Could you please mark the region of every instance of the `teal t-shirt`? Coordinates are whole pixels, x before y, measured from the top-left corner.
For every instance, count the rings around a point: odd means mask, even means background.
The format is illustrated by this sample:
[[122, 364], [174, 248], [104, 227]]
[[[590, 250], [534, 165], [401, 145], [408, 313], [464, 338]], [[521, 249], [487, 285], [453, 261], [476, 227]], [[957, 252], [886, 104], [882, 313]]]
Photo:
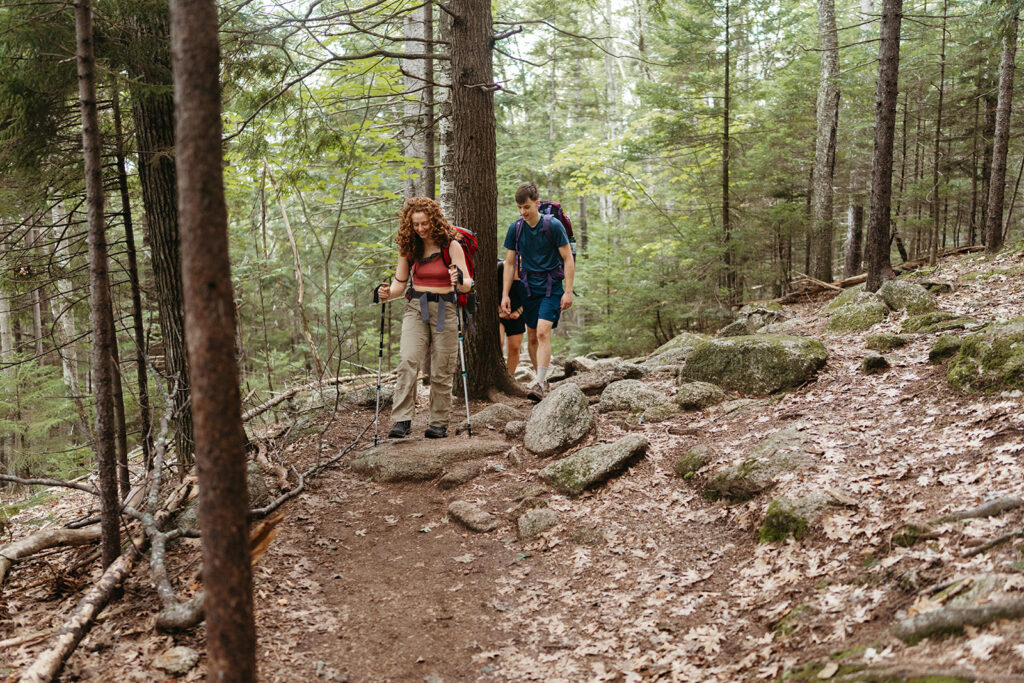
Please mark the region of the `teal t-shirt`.
[[[536, 226], [532, 227], [525, 220], [519, 241], [519, 251], [523, 267], [530, 272], [528, 279], [531, 294], [544, 293], [547, 285], [547, 272], [555, 269], [562, 264], [562, 258], [557, 248], [569, 244], [567, 233], [562, 223], [556, 218], [550, 217], [550, 229], [553, 240], [543, 233], [541, 229], [544, 216], [542, 215]], [[506, 249], [516, 251], [516, 227], [518, 219], [509, 226], [504, 243]], [[564, 290], [561, 279], [552, 283], [552, 295], [556, 294], [560, 295]]]

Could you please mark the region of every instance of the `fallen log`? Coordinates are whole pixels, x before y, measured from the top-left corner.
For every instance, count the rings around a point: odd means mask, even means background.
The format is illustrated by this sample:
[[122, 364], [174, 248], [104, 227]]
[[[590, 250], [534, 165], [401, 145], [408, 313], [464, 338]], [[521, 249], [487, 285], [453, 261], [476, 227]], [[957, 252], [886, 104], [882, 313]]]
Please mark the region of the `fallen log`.
[[28, 670], [24, 672], [19, 680], [22, 683], [47, 683], [55, 679], [70, 655], [88, 632], [97, 615], [104, 608], [120, 585], [131, 572], [141, 552], [135, 544], [131, 544], [123, 554], [108, 567], [98, 582], [89, 589], [72, 614]]
[[0, 586], [2, 586], [9, 570], [20, 559], [50, 548], [65, 546], [78, 546], [93, 543], [100, 538], [100, 528], [98, 526], [79, 529], [52, 529], [44, 530], [0, 548]]
[[[338, 385], [377, 377], [376, 373], [370, 374], [331, 378], [294, 387], [271, 399], [245, 412], [242, 416], [242, 421], [246, 422], [269, 410], [299, 393], [325, 386]], [[389, 372], [389, 376], [395, 374]]]

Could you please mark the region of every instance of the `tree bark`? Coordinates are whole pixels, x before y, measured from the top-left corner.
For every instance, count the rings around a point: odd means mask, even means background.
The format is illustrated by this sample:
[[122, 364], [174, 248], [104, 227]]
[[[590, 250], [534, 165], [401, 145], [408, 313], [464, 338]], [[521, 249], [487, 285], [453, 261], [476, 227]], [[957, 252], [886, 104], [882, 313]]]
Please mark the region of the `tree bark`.
[[827, 282], [832, 280], [833, 241], [834, 237], [833, 199], [834, 193], [833, 182], [835, 162], [840, 93], [838, 85], [839, 59], [834, 0], [818, 0], [819, 49], [821, 54], [820, 76], [817, 103], [817, 130], [815, 150], [813, 193], [813, 207], [814, 233], [810, 274], [814, 277]]
[[447, 217], [455, 224], [473, 229], [478, 239], [475, 279], [479, 302], [475, 323], [476, 331], [463, 346], [465, 350], [469, 391], [475, 397], [486, 397], [489, 390], [516, 391], [515, 384], [505, 368], [498, 332], [497, 233], [497, 191], [492, 38], [492, 18], [489, 0], [453, 0], [450, 6], [454, 16], [450, 38], [451, 68], [452, 143], [450, 147], [454, 187], [454, 202]]
[[1000, 72], [998, 99], [993, 140], [993, 155], [989, 188], [986, 230], [988, 251], [995, 252], [1002, 248], [1003, 242], [1002, 224], [1008, 144], [1014, 81], [1015, 59], [1017, 40], [1018, 18], [1014, 15], [1002, 40], [1003, 47]]
[[174, 102], [171, 85], [169, 23], [166, 3], [158, 0], [120, 0], [125, 9], [125, 50], [127, 54], [136, 134], [140, 183], [152, 258], [166, 368], [171, 378], [169, 386], [177, 380], [177, 390], [174, 395], [176, 417], [175, 446], [181, 475], [193, 461], [192, 413], [189, 403], [188, 367], [184, 330], [175, 163]]
[[171, 24], [175, 89], [178, 187], [182, 238], [182, 265], [188, 353], [192, 363], [190, 376], [200, 491], [200, 523], [203, 530], [204, 588], [206, 594], [208, 677], [211, 681], [256, 681], [254, 624], [248, 522], [248, 498], [238, 370], [235, 358], [235, 311], [229, 256], [226, 207], [222, 171], [218, 27], [217, 10], [213, 0], [171, 0]]
[[722, 122], [722, 184], [723, 258], [725, 273], [725, 284], [731, 301], [735, 302], [742, 298], [735, 290], [737, 279], [735, 268], [734, 249], [731, 232], [731, 216], [729, 182], [730, 164], [730, 99], [731, 95], [730, 74], [731, 59], [730, 28], [730, 0], [726, 0], [725, 9], [724, 74]]
[[879, 68], [876, 91], [874, 137], [870, 210], [865, 253], [867, 264], [866, 290], [874, 292], [880, 287], [884, 279], [891, 278], [893, 274], [889, 256], [889, 233], [895, 116], [897, 96], [902, 0], [885, 0], [882, 7], [881, 38], [879, 53]]
[[131, 295], [131, 307], [136, 353], [136, 370], [140, 419], [140, 439], [144, 456], [144, 462], [147, 469], [152, 461], [153, 447], [151, 428], [151, 413], [149, 401], [145, 342], [138, 269], [124, 152], [123, 133], [120, 111], [120, 94], [116, 81], [112, 93], [115, 134], [115, 152], [123, 221], [125, 233], [128, 273]]
[[[426, 132], [433, 128], [427, 114], [424, 89], [431, 79], [425, 60], [417, 59], [403, 60], [402, 66], [405, 82], [405, 94], [404, 113], [405, 123], [403, 136], [404, 154], [408, 159], [419, 161], [421, 167], [417, 168], [411, 166], [407, 169], [408, 175], [404, 183], [404, 197], [426, 196], [427, 145]], [[432, 3], [426, 3], [404, 18], [405, 38], [410, 39], [406, 46], [406, 53], [423, 54], [427, 44], [427, 22], [424, 17], [432, 12]]]
[[88, 235], [90, 263], [91, 322], [93, 329], [93, 372], [97, 419], [96, 447], [101, 505], [102, 561], [105, 568], [114, 563], [120, 553], [119, 510], [117, 487], [115, 425], [113, 384], [116, 379], [113, 366], [114, 329], [104, 219], [104, 193], [102, 173], [100, 133], [96, 100], [95, 73], [91, 5], [90, 0], [77, 0], [75, 6], [78, 80], [82, 122], [82, 133], [88, 218]]
[[984, 96], [985, 120], [982, 132], [982, 138], [984, 146], [982, 162], [981, 179], [980, 217], [978, 222], [980, 243], [984, 246], [987, 242], [988, 209], [990, 190], [991, 173], [993, 158], [995, 125], [996, 123], [997, 97], [989, 93]]
[[946, 29], [948, 0], [943, 0], [941, 33], [940, 64], [940, 77], [938, 95], [937, 115], [934, 144], [931, 210], [933, 222], [932, 231], [932, 237], [930, 241], [929, 262], [932, 266], [936, 262], [939, 249], [940, 215], [939, 202], [939, 174], [944, 92], [944, 78], [946, 62]]
[[844, 258], [843, 279], [849, 278], [861, 272], [864, 211], [863, 205], [859, 197], [851, 197], [851, 205], [849, 211], [848, 231], [847, 235]]

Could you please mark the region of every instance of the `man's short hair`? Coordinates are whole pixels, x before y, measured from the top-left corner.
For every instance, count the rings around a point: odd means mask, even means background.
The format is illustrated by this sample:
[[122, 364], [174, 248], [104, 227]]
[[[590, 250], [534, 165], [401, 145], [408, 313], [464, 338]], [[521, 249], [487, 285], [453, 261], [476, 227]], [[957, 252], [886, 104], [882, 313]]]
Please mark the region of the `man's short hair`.
[[523, 204], [528, 199], [535, 201], [537, 201], [539, 197], [537, 186], [532, 182], [528, 182], [521, 185], [517, 190], [515, 196], [515, 200], [517, 204]]

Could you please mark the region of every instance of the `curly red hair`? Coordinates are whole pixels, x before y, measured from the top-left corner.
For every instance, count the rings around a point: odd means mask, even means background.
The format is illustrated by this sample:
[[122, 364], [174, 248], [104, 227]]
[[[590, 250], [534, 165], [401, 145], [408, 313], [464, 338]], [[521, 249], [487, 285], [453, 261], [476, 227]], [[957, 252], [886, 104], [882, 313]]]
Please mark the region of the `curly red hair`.
[[401, 255], [413, 261], [422, 259], [424, 254], [424, 242], [412, 227], [412, 215], [417, 212], [422, 212], [426, 214], [431, 224], [430, 238], [443, 248], [452, 240], [457, 238], [457, 233], [444, 216], [438, 202], [428, 197], [415, 197], [407, 199], [399, 215], [400, 225], [396, 239]]

